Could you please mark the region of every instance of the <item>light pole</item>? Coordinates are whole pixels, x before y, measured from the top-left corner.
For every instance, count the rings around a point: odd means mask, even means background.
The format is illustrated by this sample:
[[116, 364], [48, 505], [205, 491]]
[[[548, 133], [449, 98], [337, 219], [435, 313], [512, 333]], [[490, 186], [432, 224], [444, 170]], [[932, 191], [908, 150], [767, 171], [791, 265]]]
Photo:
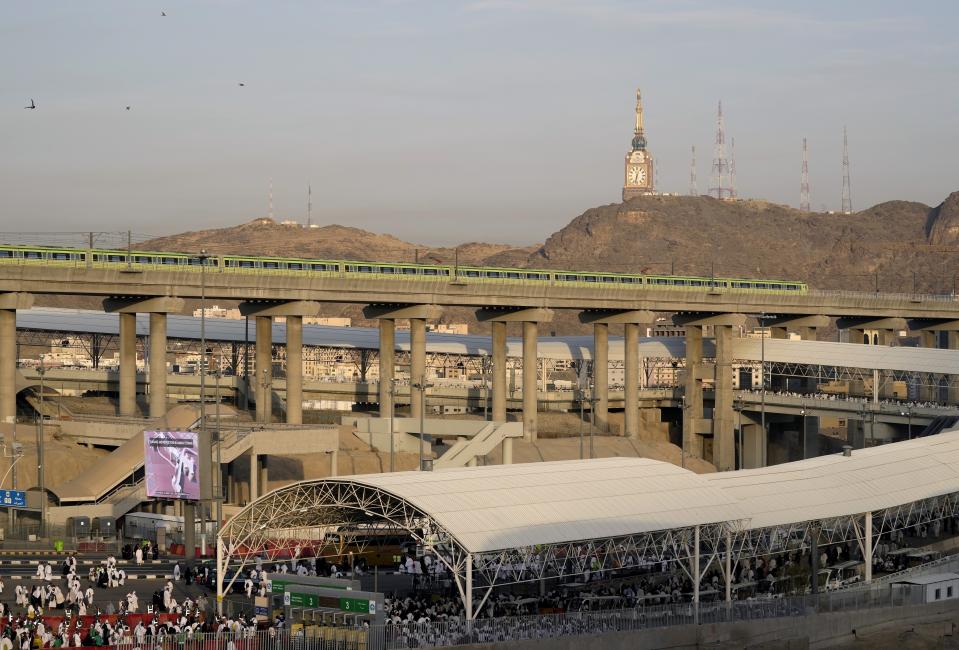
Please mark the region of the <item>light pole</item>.
[[219, 532], [219, 526], [222, 525], [222, 505], [224, 496], [221, 457], [221, 437], [220, 414], [220, 382], [222, 362], [222, 354], [221, 360], [216, 369], [215, 377], [216, 381], [215, 390], [215, 415], [216, 427], [215, 431], [216, 443], [216, 465], [217, 493], [214, 495], [216, 507], [216, 524], [217, 532]]
[[[391, 398], [390, 401], [389, 426], [389, 437], [390, 443], [389, 447], [390, 451], [389, 470], [392, 473], [395, 469], [395, 463], [394, 459], [395, 455], [394, 426], [393, 426], [395, 403], [395, 379], [391, 378], [385, 381], [388, 381], [388, 390]], [[384, 380], [381, 376], [380, 381]]]
[[762, 456], [762, 464], [765, 468], [767, 464], [767, 456], [768, 436], [766, 428], [766, 379], [765, 356], [765, 343], [766, 335], [765, 320], [767, 315], [762, 311], [759, 317], [761, 328], [761, 406]]
[[913, 410], [911, 406], [905, 411], [901, 411], [901, 416], [908, 416], [908, 426], [907, 439], [911, 441], [912, 425], [912, 420]]
[[432, 471], [432, 463], [428, 470], [426, 468], [424, 452], [425, 418], [426, 394], [426, 389], [433, 387], [433, 384], [425, 382], [424, 378], [421, 375], [420, 382], [411, 384], [411, 388], [416, 388], [420, 394], [420, 420], [419, 443], [419, 467], [421, 471]]
[[40, 538], [45, 537], [46, 498], [45, 487], [44, 462], [44, 430], [43, 426], [44, 416], [44, 384], [45, 366], [41, 363], [37, 370], [40, 381], [38, 432], [38, 481], [40, 489], [40, 526], [39, 528]]
[[[209, 441], [206, 435], [205, 390], [205, 381], [208, 368], [208, 353], [206, 345], [205, 328], [205, 314], [206, 310], [205, 293], [205, 278], [207, 261], [209, 257], [206, 249], [201, 249], [199, 256], [201, 267], [201, 312], [200, 345], [201, 349], [200, 376], [200, 429], [201, 451], [205, 456], [207, 462], [210, 457], [211, 449], [206, 445]], [[211, 500], [214, 496], [213, 491], [213, 477], [212, 472], [209, 478], [210, 494]], [[193, 553], [191, 548], [191, 552], [187, 554], [188, 564], [192, 566]], [[194, 522], [184, 521], [185, 525], [195, 526]], [[205, 519], [201, 507], [201, 522]], [[189, 511], [184, 509], [185, 513]]]
[[681, 420], [683, 424], [683, 429], [681, 433], [681, 467], [685, 469], [686, 466], [685, 461], [685, 424], [687, 416], [686, 411], [687, 404], [686, 403], [686, 395], [684, 394], [680, 396], [681, 404], [681, 413], [682, 417]]
[[742, 413], [744, 406], [742, 393], [740, 393], [737, 398], [737, 403], [734, 407], [737, 412], [738, 419], [737, 432], [738, 436], [739, 458], [738, 469], [744, 469], [744, 439], [742, 425]]
[[583, 386], [580, 383], [577, 387], [579, 392], [580, 419], [579, 434], [579, 456], [580, 460], [584, 460], [584, 432], [585, 420], [584, 405], [585, 391]]
[[806, 413], [805, 402], [800, 412], [802, 419], [802, 459], [805, 460], [807, 452], [806, 419]]

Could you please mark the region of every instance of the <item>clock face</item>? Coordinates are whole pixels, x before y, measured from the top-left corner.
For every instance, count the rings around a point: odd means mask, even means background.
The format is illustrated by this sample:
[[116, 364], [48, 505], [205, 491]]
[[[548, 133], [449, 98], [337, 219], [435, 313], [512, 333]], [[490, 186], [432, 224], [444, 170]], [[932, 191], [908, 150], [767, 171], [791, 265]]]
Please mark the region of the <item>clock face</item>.
[[630, 165], [627, 170], [627, 183], [633, 185], [644, 186], [647, 182], [647, 170], [645, 166], [636, 166]]

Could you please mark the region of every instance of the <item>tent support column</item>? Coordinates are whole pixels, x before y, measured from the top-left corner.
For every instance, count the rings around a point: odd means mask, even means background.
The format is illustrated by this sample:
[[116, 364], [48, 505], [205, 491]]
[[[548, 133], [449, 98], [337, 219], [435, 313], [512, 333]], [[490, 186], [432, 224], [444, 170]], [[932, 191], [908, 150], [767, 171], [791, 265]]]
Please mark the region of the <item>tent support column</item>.
[[732, 567], [732, 562], [731, 558], [732, 554], [732, 536], [731, 531], [727, 529], [726, 534], [725, 571], [725, 602], [731, 603]]
[[864, 558], [865, 564], [864, 568], [865, 574], [865, 582], [869, 585], [872, 581], [872, 563], [873, 549], [872, 526], [872, 512], [865, 513], [864, 530]]
[[466, 558], [465, 599], [465, 606], [468, 625], [470, 625], [474, 619], [474, 614], [472, 604], [472, 588], [473, 578], [472, 574], [473, 564], [473, 557], [471, 553], [467, 553]]
[[697, 524], [694, 531], [694, 547], [692, 572], [694, 592], [693, 596], [694, 608], [694, 624], [699, 624], [700, 577], [700, 526]]

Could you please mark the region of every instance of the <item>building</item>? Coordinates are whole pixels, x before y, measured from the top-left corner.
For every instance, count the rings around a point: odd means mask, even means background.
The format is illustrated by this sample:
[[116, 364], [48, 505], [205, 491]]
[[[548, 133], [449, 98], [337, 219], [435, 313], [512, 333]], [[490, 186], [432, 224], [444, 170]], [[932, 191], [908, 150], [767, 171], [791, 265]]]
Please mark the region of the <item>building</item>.
[[655, 194], [654, 179], [653, 159], [647, 148], [647, 144], [644, 132], [643, 110], [640, 90], [637, 88], [636, 99], [636, 109], [634, 134], [630, 150], [626, 153], [624, 168], [624, 183], [622, 197], [624, 201], [628, 200], [636, 196]]

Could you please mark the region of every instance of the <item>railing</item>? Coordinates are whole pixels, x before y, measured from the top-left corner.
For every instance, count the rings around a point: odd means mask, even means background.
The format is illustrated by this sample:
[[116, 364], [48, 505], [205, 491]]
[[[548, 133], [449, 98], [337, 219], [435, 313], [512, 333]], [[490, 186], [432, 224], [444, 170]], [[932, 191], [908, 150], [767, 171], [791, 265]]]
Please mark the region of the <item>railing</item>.
[[[310, 610], [298, 622], [304, 626], [295, 632], [285, 629], [253, 633], [187, 634], [170, 634], [144, 639], [142, 643], [133, 636], [127, 636], [119, 646], [151, 647], [156, 650], [221, 650], [231, 645], [237, 650], [393, 650], [418, 647], [439, 647], [521, 640], [593, 635], [614, 632], [635, 632], [652, 629], [693, 624], [712, 624], [802, 616], [810, 614], [920, 604], [923, 598], [921, 590], [905, 590], [901, 593], [889, 591], [880, 594], [866, 591], [745, 601], [700, 603], [698, 610], [692, 603], [625, 609], [479, 619], [470, 622], [460, 619], [436, 622], [358, 626], [356, 615]], [[236, 605], [244, 609], [240, 604], [227, 601], [224, 605]], [[314, 614], [322, 620], [310, 619]]]

